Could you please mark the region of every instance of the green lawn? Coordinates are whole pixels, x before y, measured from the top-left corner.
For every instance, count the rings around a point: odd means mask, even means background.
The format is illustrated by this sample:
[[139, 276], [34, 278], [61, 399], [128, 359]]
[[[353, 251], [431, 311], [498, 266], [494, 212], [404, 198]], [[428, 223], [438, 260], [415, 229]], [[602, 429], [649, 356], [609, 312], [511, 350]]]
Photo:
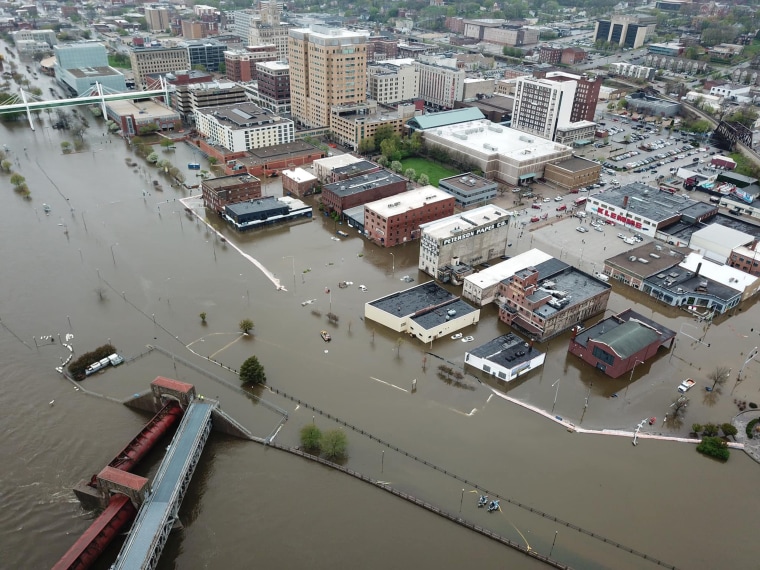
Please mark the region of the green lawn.
[[407, 168], [413, 168], [418, 175], [424, 173], [428, 174], [430, 184], [437, 187], [440, 179], [455, 175], [461, 173], [457, 170], [445, 167], [427, 159], [414, 157], [416, 158], [408, 158], [401, 161], [403, 166], [402, 174]]

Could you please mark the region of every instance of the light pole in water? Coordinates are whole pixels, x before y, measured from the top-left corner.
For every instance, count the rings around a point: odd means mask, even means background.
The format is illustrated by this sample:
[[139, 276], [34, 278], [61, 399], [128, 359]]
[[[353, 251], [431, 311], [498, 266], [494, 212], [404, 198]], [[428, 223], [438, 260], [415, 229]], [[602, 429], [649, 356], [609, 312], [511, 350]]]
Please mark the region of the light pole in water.
[[629, 378], [629, 382], [627, 386], [626, 385], [626, 390], [624, 395], [624, 399], [625, 399], [627, 404], [627, 395], [628, 389], [632, 381], [632, 380], [636, 365], [644, 362], [637, 359], [634, 364], [633, 368], [632, 368], [630, 377]]
[[115, 243], [110, 246], [110, 247], [112, 255], [113, 263], [116, 264], [114, 251], [114, 247], [118, 246], [120, 244], [116, 243]]
[[389, 252], [392, 258], [392, 277], [394, 276], [395, 272], [395, 256], [393, 252]]
[[553, 415], [557, 400], [560, 382], [561, 378], [558, 378], [552, 385], [553, 388], [556, 385], [555, 395], [551, 414], [552, 412]]

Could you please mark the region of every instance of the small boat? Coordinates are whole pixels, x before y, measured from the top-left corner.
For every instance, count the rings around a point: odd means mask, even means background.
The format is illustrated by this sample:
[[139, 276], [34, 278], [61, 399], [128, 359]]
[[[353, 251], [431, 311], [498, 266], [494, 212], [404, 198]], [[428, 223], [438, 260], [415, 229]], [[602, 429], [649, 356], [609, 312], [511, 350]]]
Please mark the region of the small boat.
[[43, 204], [43, 209], [45, 213], [49, 213], [51, 211], [51, 207], [48, 204], [44, 203]]
[[323, 330], [321, 332], [320, 330], [320, 335], [325, 342], [327, 342], [331, 341], [331, 336], [327, 331]]
[[650, 417], [648, 421], [648, 422], [650, 426], [654, 424], [656, 421], [656, 417]]
[[461, 333], [457, 333], [451, 336], [452, 341], [453, 340], [457, 340], [462, 338], [463, 336], [463, 334]]

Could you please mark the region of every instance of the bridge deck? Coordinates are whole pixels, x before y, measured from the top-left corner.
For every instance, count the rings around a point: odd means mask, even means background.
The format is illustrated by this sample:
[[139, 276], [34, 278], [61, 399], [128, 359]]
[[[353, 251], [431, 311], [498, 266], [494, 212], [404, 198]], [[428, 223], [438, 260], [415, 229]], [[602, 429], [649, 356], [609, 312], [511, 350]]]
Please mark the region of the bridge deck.
[[206, 440], [210, 426], [211, 414], [215, 404], [195, 401], [188, 408], [169, 449], [154, 479], [153, 492], [142, 506], [134, 523], [131, 531], [112, 569], [141, 569], [153, 568], [162, 549], [168, 532], [173, 524], [187, 485], [197, 462], [197, 458]]

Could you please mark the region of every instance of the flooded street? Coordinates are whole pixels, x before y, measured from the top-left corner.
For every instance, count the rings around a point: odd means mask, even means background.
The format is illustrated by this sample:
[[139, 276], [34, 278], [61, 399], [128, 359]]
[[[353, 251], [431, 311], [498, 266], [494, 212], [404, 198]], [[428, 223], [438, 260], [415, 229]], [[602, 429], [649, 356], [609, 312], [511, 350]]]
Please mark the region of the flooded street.
[[[550, 410], [581, 427], [633, 430], [642, 417], [659, 418], [646, 432], [685, 436], [693, 422], [728, 422], [737, 411], [734, 399], [758, 400], [760, 363], [750, 362], [733, 394], [735, 376], [749, 351], [760, 343], [757, 304], [751, 303], [707, 328], [683, 314], [614, 283], [607, 315], [630, 307], [680, 333], [676, 349], [637, 367], [627, 393], [628, 375], [613, 381], [567, 354], [568, 334], [538, 347], [549, 352], [545, 366], [510, 386], [468, 374], [464, 386], [448, 385], [437, 377], [438, 357], [462, 366], [465, 350], [509, 331], [490, 306], [482, 311], [480, 324], [461, 332], [475, 336], [475, 345], [447, 339], [424, 346], [410, 338], [397, 348], [395, 334], [362, 319], [365, 302], [409, 286], [400, 279], [409, 274], [416, 284], [429, 279], [417, 271], [417, 243], [394, 249], [393, 256], [316, 212], [313, 219], [237, 235], [215, 218], [208, 220], [224, 240], [178, 202], [191, 194], [173, 186], [91, 116], [85, 151], [63, 156], [59, 143], [72, 135], [42, 126], [33, 133], [25, 123], [0, 124], [0, 140], [9, 146], [15, 170], [27, 178], [31, 201], [14, 193], [6, 175], [2, 176], [0, 363], [3, 480], [0, 497], [0, 557], [8, 568], [49, 568], [87, 527], [92, 514], [79, 507], [70, 487], [101, 469], [139, 429], [147, 418], [113, 401], [79, 393], [53, 369], [68, 355], [57, 338], [71, 332], [76, 356], [109, 341], [131, 362], [86, 379], [86, 388], [119, 400], [145, 389], [158, 374], [193, 383], [255, 434], [266, 438], [279, 417], [240, 389], [236, 376], [213, 362], [235, 369], [254, 353], [265, 366], [269, 385], [472, 483], [467, 485], [347, 428], [350, 467], [474, 522], [575, 568], [655, 568], [653, 563], [503, 500], [501, 512], [490, 514], [476, 508], [477, 489], [486, 489], [680, 568], [755, 567], [754, 514], [760, 506], [756, 485], [759, 466], [738, 450], [725, 465], [700, 457], [692, 445], [646, 440], [633, 448], [630, 438], [576, 434], [500, 397], [499, 393]], [[539, 568], [539, 563], [357, 480], [274, 449], [213, 434], [182, 506], [183, 531], [171, 535], [160, 568], [238, 568], [254, 560], [265, 567], [322, 568], [454, 567], [459, 566]], [[297, 446], [299, 429], [310, 421], [327, 430], [339, 425], [305, 406], [265, 389], [255, 393], [290, 413], [277, 442]], [[682, 426], [661, 424], [685, 377], [698, 379]], [[720, 364], [734, 369], [722, 395], [705, 398], [706, 375]], [[182, 143], [173, 151], [156, 150], [196, 182], [186, 164], [200, 157]], [[531, 244], [558, 256], [551, 234], [535, 233]], [[253, 335], [241, 338], [237, 324], [245, 317], [255, 321]], [[528, 231], [511, 246], [517, 253], [531, 248]], [[265, 267], [286, 290], [282, 291], [239, 249]], [[268, 183], [266, 194], [281, 194], [280, 180]], [[328, 345], [318, 336], [321, 328], [332, 334]], [[338, 240], [334, 231], [342, 227], [351, 237]], [[327, 323], [327, 312], [338, 314], [337, 325]]]

